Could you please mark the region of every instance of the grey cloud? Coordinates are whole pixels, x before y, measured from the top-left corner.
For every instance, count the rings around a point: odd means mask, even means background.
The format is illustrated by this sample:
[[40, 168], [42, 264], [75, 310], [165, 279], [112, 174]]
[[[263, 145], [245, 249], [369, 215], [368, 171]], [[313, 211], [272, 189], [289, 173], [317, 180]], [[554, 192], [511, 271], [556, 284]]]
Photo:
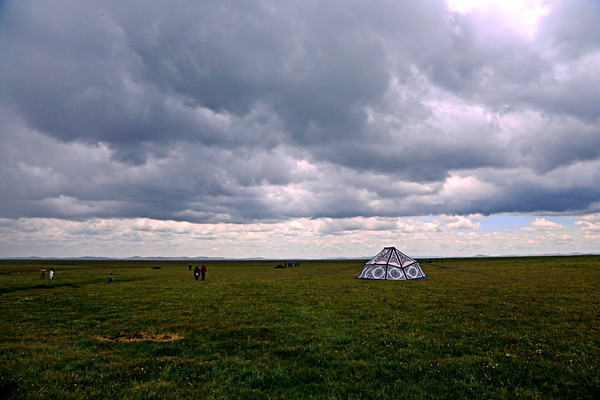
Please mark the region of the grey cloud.
[[[449, 14], [444, 2], [262, 2], [108, 2], [15, 3], [3, 11], [0, 34], [0, 66], [1, 216], [11, 218], [45, 216], [73, 219], [100, 217], [136, 217], [238, 222], [303, 217], [381, 216], [541, 211], [576, 213], [598, 203], [600, 178], [592, 173], [587, 184], [549, 185], [549, 178], [563, 173], [568, 180], [578, 164], [593, 165], [599, 158], [598, 26], [598, 6], [586, 1], [554, 4], [532, 41], [503, 29], [502, 20], [479, 21], [475, 15]], [[475, 177], [498, 192], [445, 199], [444, 181], [455, 174]], [[458, 115], [436, 109], [436, 103], [459, 107]], [[315, 169], [304, 173], [297, 165], [303, 159]], [[506, 128], [508, 120], [518, 120], [516, 127]], [[479, 114], [459, 108], [482, 109]]]
[[319, 229], [319, 233], [323, 235], [340, 235], [345, 234], [349, 231], [362, 231], [366, 230], [375, 231], [385, 231], [396, 230], [398, 229], [398, 225], [397, 221], [382, 219], [377, 219], [373, 221], [350, 219], [352, 220], [344, 219], [326, 219]]
[[553, 5], [548, 16], [541, 21], [540, 28], [540, 35], [546, 43], [556, 49], [556, 54], [557, 58], [569, 60], [576, 59], [599, 50], [600, 46], [598, 39], [600, 36], [600, 26], [598, 22], [600, 19], [600, 5], [598, 2], [586, 0], [577, 0], [568, 2], [559, 2]]

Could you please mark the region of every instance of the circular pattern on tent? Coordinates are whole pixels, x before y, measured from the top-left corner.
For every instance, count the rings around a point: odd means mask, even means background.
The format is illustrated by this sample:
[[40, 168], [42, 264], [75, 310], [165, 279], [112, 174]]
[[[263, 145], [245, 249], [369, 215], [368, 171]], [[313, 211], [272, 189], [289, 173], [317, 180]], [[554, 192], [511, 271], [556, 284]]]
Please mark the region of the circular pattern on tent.
[[372, 270], [372, 274], [375, 279], [382, 279], [385, 273], [385, 271], [383, 267], [378, 267]]
[[418, 272], [416, 268], [412, 266], [410, 267], [405, 269], [405, 271], [408, 277], [411, 278], [416, 278], [418, 274]]
[[388, 275], [390, 278], [395, 280], [400, 279], [401, 275], [401, 273], [399, 269], [397, 268], [392, 268], [388, 270]]

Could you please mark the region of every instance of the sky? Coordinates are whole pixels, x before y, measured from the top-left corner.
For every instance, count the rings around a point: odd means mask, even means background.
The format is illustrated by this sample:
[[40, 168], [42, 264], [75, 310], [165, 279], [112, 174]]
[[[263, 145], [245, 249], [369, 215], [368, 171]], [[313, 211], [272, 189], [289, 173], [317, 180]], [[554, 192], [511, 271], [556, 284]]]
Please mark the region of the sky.
[[546, 1], [406, 0], [356, 1], [105, 0], [0, 1], [0, 257], [159, 256], [167, 257], [294, 258], [371, 257], [385, 246], [394, 246], [414, 257], [600, 252], [600, 2], [593, 0]]

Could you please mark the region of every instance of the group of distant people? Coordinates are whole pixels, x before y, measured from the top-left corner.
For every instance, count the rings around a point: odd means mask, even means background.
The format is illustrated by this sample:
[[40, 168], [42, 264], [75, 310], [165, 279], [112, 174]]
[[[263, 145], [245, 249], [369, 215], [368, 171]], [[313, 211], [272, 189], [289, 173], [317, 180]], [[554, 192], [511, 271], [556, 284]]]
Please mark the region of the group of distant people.
[[[197, 281], [201, 277], [204, 282], [207, 270], [206, 266], [203, 263], [201, 268], [197, 264], [194, 269], [194, 276]], [[49, 278], [53, 281], [55, 272], [54, 267], [50, 267], [49, 271]], [[45, 279], [45, 275], [47, 271], [43, 266], [40, 271], [41, 273], [40, 279]], [[112, 271], [109, 275], [107, 283], [113, 283], [113, 275]], [[192, 265], [190, 262], [189, 266], [189, 270], [192, 270]]]
[[[54, 268], [52, 267], [50, 267], [49, 272], [49, 277], [52, 281], [53, 280], [55, 272]], [[45, 276], [46, 270], [43, 266], [40, 272], [41, 272], [40, 280], [41, 279], [45, 279]]]
[[[194, 276], [197, 281], [201, 275], [203, 282], [205, 279], [207, 269], [205, 265], [203, 263], [201, 268], [197, 265], [195, 266], [194, 271]], [[190, 262], [189, 266], [189, 270], [192, 270], [192, 265]]]
[[[54, 279], [55, 271], [54, 267], [50, 267], [48, 271], [46, 270], [43, 266], [40, 271], [41, 273], [40, 279], [45, 279], [45, 275], [47, 271], [48, 272], [50, 280], [52, 280]], [[108, 283], [112, 283], [113, 279], [113, 274], [112, 271], [109, 275], [108, 279]]]

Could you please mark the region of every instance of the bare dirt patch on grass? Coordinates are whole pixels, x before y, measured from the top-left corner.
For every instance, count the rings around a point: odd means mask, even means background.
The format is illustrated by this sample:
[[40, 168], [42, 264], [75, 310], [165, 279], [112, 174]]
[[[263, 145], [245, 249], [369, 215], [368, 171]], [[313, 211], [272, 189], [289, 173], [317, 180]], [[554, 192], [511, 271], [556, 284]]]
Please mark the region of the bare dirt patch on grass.
[[183, 339], [183, 336], [175, 334], [158, 334], [138, 333], [133, 334], [123, 334], [105, 337], [97, 337], [96, 339], [103, 341], [121, 342], [142, 341], [165, 342]]

